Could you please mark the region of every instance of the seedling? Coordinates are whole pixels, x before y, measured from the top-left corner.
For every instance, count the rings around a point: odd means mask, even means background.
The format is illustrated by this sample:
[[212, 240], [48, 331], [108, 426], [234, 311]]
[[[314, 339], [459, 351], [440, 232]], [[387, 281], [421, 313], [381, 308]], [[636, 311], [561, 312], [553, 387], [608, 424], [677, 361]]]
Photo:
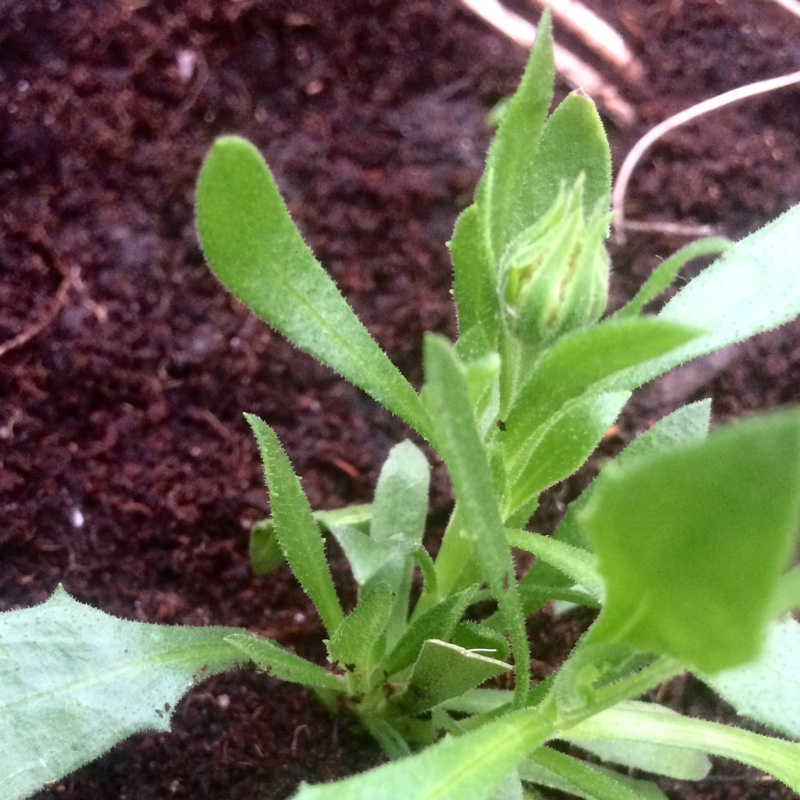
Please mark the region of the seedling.
[[[137, 730], [168, 728], [169, 709], [198, 680], [249, 660], [285, 680], [309, 686], [324, 702], [349, 708], [381, 743], [391, 763], [331, 786], [300, 786], [297, 799], [380, 798], [384, 800], [518, 798], [538, 784], [597, 800], [664, 797], [656, 785], [551, 749], [550, 742], [568, 741], [609, 763], [690, 781], [705, 776], [715, 753], [755, 766], [800, 792], [800, 744], [687, 717], [635, 698], [689, 669], [743, 713], [791, 737], [800, 735], [800, 694], [792, 677], [800, 666], [800, 626], [786, 613], [800, 605], [800, 571], [789, 567], [800, 518], [800, 411], [767, 413], [709, 433], [709, 402], [693, 403], [669, 415], [632, 443], [570, 507], [552, 539], [524, 529], [543, 491], [572, 473], [588, 458], [635, 388], [679, 364], [781, 324], [800, 314], [800, 211], [797, 207], [736, 246], [715, 238], [694, 244], [661, 264], [630, 304], [603, 320], [609, 265], [603, 242], [609, 227], [610, 156], [599, 118], [590, 100], [576, 92], [550, 114], [554, 66], [548, 16], [544, 17], [525, 75], [494, 140], [474, 204], [461, 214], [451, 244], [459, 325], [458, 342], [427, 335], [424, 347], [425, 386], [419, 393], [400, 375], [352, 312], [295, 229], [264, 161], [250, 144], [232, 136], [216, 141], [203, 167], [197, 193], [198, 228], [207, 260], [222, 282], [276, 330], [375, 398], [438, 450], [449, 472], [457, 500], [435, 561], [423, 546], [429, 475], [427, 460], [410, 440], [395, 446], [381, 472], [372, 505], [314, 513], [270, 425], [248, 415], [263, 458], [273, 517], [255, 528], [251, 554], [261, 571], [285, 559], [318, 611], [327, 634], [328, 663], [314, 664], [265, 639], [239, 629], [170, 627], [122, 621], [74, 602], [61, 588], [41, 606], [0, 616], [0, 772], [5, 800], [25, 797]], [[552, 678], [531, 687], [525, 617], [554, 598], [600, 609], [599, 616]], [[345, 614], [326, 563], [324, 535], [335, 536], [349, 560], [359, 591], [357, 606]], [[641, 313], [692, 256], [725, 252], [722, 258], [683, 288], [654, 318]], [[519, 581], [515, 574], [514, 550], [531, 552], [538, 560]], [[497, 611], [481, 619], [469, 610], [489, 598]], [[415, 572], [423, 586], [418, 601], [410, 601]], [[512, 690], [484, 685], [501, 674]]]

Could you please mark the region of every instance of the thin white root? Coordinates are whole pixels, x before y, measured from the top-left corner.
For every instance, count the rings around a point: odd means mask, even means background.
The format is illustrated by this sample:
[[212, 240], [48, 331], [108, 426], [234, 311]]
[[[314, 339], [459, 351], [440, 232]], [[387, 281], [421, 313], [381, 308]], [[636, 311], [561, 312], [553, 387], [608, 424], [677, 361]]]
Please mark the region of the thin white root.
[[576, 34], [584, 43], [617, 69], [630, 80], [634, 82], [641, 82], [644, 76], [644, 70], [619, 33], [597, 14], [576, 0], [531, 0], [531, 2], [542, 8], [549, 5], [553, 14], [563, 26]]
[[[622, 98], [616, 87], [609, 83], [595, 70], [565, 48], [555, 44], [554, 55], [556, 69], [571, 86], [581, 89], [600, 104], [617, 123], [623, 126], [631, 125], [636, 116], [634, 108]], [[532, 46], [536, 33], [536, 27], [526, 19], [510, 11], [497, 0], [461, 0], [464, 5], [509, 38], [527, 49]]]
[[785, 9], [797, 16], [800, 17], [800, 2], [797, 0], [773, 0]]
[[800, 71], [746, 85], [701, 102], [663, 121], [654, 127], [637, 142], [626, 157], [618, 174], [612, 193], [611, 202], [613, 217], [613, 224], [618, 241], [624, 241], [624, 231], [627, 225], [624, 215], [624, 203], [628, 185], [633, 171], [647, 150], [661, 137], [678, 127], [707, 113], [739, 101], [761, 94], [777, 90], [800, 82]]

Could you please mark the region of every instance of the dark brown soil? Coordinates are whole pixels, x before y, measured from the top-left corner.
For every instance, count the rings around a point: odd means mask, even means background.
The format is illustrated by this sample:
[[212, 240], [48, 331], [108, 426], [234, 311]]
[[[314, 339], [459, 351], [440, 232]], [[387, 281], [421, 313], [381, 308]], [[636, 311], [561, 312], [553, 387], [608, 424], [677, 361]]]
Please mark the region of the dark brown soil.
[[[203, 265], [192, 224], [192, 186], [202, 157], [216, 134], [233, 131], [252, 138], [268, 157], [299, 227], [366, 324], [401, 369], [418, 384], [422, 331], [454, 332], [446, 240], [480, 173], [487, 143], [486, 112], [515, 86], [526, 55], [450, 0], [286, 2], [0, 0], [0, 344], [29, 335], [0, 351], [0, 609], [41, 603], [61, 581], [74, 596], [122, 617], [171, 623], [241, 625], [318, 656], [321, 625], [287, 572], [254, 579], [247, 560], [248, 527], [266, 511], [260, 465], [241, 412], [256, 412], [276, 427], [315, 507], [330, 508], [367, 500], [389, 447], [406, 434], [402, 424], [274, 335], [226, 295]], [[329, 716], [306, 693], [249, 670], [208, 681], [178, 706], [172, 735], [140, 734], [37, 798], [244, 800], [287, 798], [301, 779], [318, 783], [379, 763], [380, 750], [350, 722]], [[710, 224], [736, 238], [755, 229], [800, 198], [800, 94], [788, 90], [708, 116], [657, 145], [634, 179], [628, 216]], [[647, 69], [644, 85], [619, 84], [640, 114], [634, 127], [608, 129], [617, 161], [649, 126], [693, 102], [746, 82], [796, 70], [800, 61], [800, 20], [764, 0], [619, 0], [590, 2], [624, 32]], [[800, 328], [794, 324], [737, 350], [717, 375], [712, 365], [669, 379], [638, 397], [606, 444], [609, 452], [680, 402], [711, 395], [719, 417], [800, 400]], [[614, 304], [619, 304], [681, 239], [638, 233], [615, 250]], [[693, 787], [664, 786], [675, 798], [789, 798], [792, 794], [733, 765], [720, 765], [713, 777]], [[580, 629], [580, 618], [556, 622], [545, 614], [530, 624], [542, 675], [565, 654]], [[696, 684], [683, 684], [670, 693], [676, 706], [730, 719]], [[580, 475], [552, 493], [539, 525], [546, 530], [586, 477]], [[441, 515], [451, 502], [445, 482], [438, 474], [431, 508]], [[351, 593], [344, 567], [336, 562], [344, 593]], [[558, 29], [559, 41], [585, 51]]]

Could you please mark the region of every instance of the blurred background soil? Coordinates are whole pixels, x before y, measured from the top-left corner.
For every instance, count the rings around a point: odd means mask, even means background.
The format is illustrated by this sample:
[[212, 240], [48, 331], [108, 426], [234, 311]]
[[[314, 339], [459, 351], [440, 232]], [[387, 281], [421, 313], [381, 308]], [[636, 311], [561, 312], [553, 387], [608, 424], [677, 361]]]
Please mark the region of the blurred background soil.
[[[420, 385], [422, 332], [455, 333], [447, 239], [481, 172], [488, 141], [487, 113], [515, 87], [527, 55], [452, 0], [354, 0], [302, 2], [135, 0], [81, 2], [0, 0], [0, 610], [42, 603], [60, 581], [77, 598], [124, 618], [166, 623], [235, 625], [268, 635], [310, 657], [323, 659], [320, 622], [285, 569], [255, 579], [247, 559], [248, 529], [268, 511], [257, 452], [241, 412], [255, 412], [276, 428], [315, 508], [333, 508], [370, 499], [378, 471], [391, 445], [409, 434], [402, 423], [276, 336], [224, 292], [203, 264], [192, 223], [193, 185], [202, 157], [219, 133], [248, 135], [266, 155], [301, 232], [372, 333], [408, 378]], [[381, 762], [380, 750], [348, 719], [330, 715], [301, 689], [245, 669], [201, 684], [175, 710], [172, 735], [141, 734], [36, 797], [144, 800], [149, 798], [269, 800], [290, 796], [300, 780], [320, 783]], [[649, 127], [693, 103], [742, 84], [796, 70], [800, 64], [800, 20], [768, 0], [592, 0], [587, 3], [622, 31], [646, 70], [641, 84], [629, 84], [557, 25], [555, 37], [593, 63], [633, 105], [638, 119], [626, 128], [606, 122], [616, 164]], [[738, 239], [800, 200], [800, 92], [789, 89], [717, 112], [675, 132], [653, 148], [633, 179], [626, 209], [630, 218], [704, 224]], [[671, 409], [694, 398], [712, 397], [717, 419], [800, 400], [800, 326], [792, 324], [642, 391], [604, 441], [595, 463], [551, 492], [535, 523], [547, 532], [602, 460]], [[650, 231], [613, 247], [612, 308], [631, 296], [656, 264], [686, 240]], [[709, 778], [693, 786], [662, 783], [671, 798], [790, 798], [793, 793], [734, 764], [720, 763]], [[530, 621], [537, 677], [542, 678], [565, 656], [588, 618], [578, 613], [556, 620], [546, 610]], [[733, 719], [698, 683], [683, 679], [664, 690], [673, 707], [715, 719]], [[431, 509], [433, 522], [445, 516], [452, 496], [437, 468]], [[352, 604], [354, 591], [341, 557], [333, 556], [342, 596]], [[537, 14], [520, 1], [511, 6], [535, 20]]]

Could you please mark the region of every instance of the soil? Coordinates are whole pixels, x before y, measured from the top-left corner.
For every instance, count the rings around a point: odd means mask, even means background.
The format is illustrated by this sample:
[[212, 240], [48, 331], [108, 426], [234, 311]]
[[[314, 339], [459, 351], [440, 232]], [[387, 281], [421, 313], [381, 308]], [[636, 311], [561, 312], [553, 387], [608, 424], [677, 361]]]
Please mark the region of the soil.
[[[247, 564], [248, 529], [268, 511], [257, 454], [241, 412], [253, 411], [275, 426], [316, 509], [368, 501], [387, 450], [408, 433], [400, 422], [272, 333], [222, 290], [203, 264], [192, 222], [193, 184], [203, 155], [216, 135], [232, 131], [249, 137], [265, 152], [300, 229], [363, 320], [401, 370], [418, 386], [422, 332], [455, 333], [446, 242], [458, 213], [470, 200], [490, 137], [484, 121], [493, 104], [514, 89], [526, 54], [451, 0], [344, 0], [340, 2], [0, 0], [0, 544], [0, 610], [42, 603], [60, 581], [73, 596], [123, 618], [195, 625], [244, 626], [319, 659], [321, 623], [286, 570], [256, 579]], [[320, 783], [381, 763], [381, 752], [352, 721], [327, 714], [306, 692], [248, 669], [206, 681], [177, 707], [171, 734], [139, 734], [95, 762], [42, 791], [36, 798], [273, 800], [290, 796], [300, 780]], [[607, 124], [616, 163], [648, 128], [677, 110], [737, 85], [799, 69], [800, 19], [764, 0], [594, 0], [588, 3], [623, 32], [646, 71], [641, 85], [629, 84], [558, 27], [556, 37], [595, 64], [637, 109], [637, 121], [626, 128]], [[707, 224], [734, 238], [756, 229], [800, 199], [800, 93], [791, 89], [718, 112], [676, 132], [654, 147], [634, 178], [627, 204], [629, 218]], [[606, 456], [681, 402], [711, 396], [717, 419], [800, 400], [800, 327], [793, 323], [698, 368], [677, 373], [638, 395], [599, 450]], [[650, 231], [614, 246], [613, 307], [628, 298], [658, 261], [686, 240]], [[735, 764], [719, 763], [709, 778], [694, 785], [662, 784], [672, 798], [790, 798], [793, 793]], [[588, 617], [544, 612], [530, 622], [538, 678], [548, 673], [568, 651]], [[701, 685], [683, 680], [664, 690], [673, 707], [715, 719], [735, 719]], [[592, 472], [592, 465], [550, 493], [535, 523], [547, 531]], [[452, 498], [439, 469], [432, 498], [433, 517], [445, 515]], [[347, 570], [337, 558], [334, 571], [345, 598], [353, 599]]]

